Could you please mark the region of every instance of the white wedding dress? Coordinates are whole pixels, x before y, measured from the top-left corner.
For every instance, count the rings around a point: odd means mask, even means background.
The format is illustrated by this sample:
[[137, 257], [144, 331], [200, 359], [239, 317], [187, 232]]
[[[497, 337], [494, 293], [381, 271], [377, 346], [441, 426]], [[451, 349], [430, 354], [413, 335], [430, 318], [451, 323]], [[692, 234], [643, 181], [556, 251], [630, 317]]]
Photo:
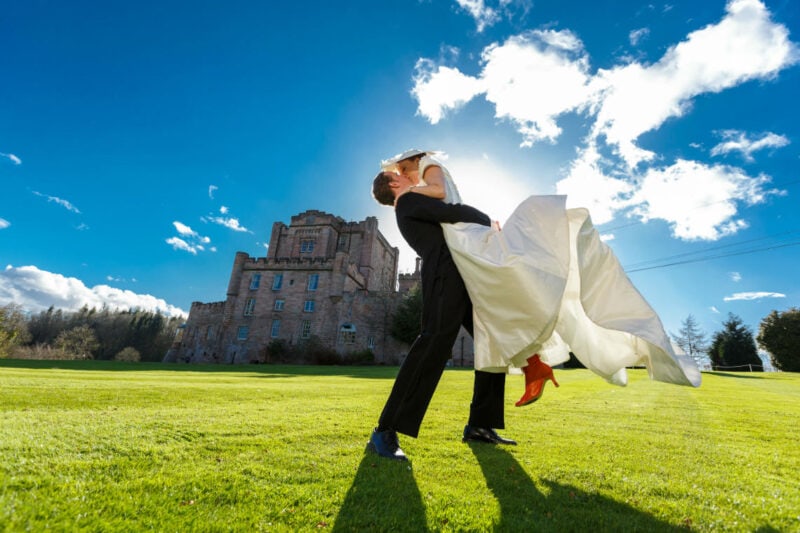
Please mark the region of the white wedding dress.
[[[586, 209], [565, 209], [566, 196], [530, 196], [519, 205], [500, 230], [471, 223], [443, 224], [444, 235], [472, 301], [474, 313], [475, 369], [505, 373], [510, 367], [525, 367], [527, 358], [536, 352], [550, 367], [568, 361], [570, 350], [584, 366], [614, 384], [627, 385], [626, 367], [644, 365], [653, 380], [698, 387], [701, 381], [700, 373], [692, 358], [676, 355], [657, 315], [629, 280], [612, 251], [600, 238]], [[452, 177], [442, 164], [429, 155], [420, 160], [419, 177], [429, 165], [441, 166], [445, 179], [446, 203], [462, 203]]]

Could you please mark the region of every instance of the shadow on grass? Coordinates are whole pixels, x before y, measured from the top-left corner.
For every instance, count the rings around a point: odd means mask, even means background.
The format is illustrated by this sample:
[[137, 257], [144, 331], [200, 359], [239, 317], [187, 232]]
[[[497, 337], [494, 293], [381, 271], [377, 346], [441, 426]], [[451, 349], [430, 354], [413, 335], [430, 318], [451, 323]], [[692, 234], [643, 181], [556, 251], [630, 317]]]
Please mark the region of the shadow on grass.
[[428, 531], [425, 510], [413, 473], [411, 463], [386, 460], [369, 453], [365, 453], [333, 525], [333, 532], [364, 531]]
[[259, 374], [265, 378], [312, 376], [342, 376], [373, 379], [395, 379], [399, 367], [378, 365], [370, 366], [299, 365], [245, 364], [194, 364], [147, 362], [135, 363], [114, 361], [78, 360], [39, 360], [17, 359], [0, 359], [0, 368], [53, 369], [87, 371], [103, 371], [124, 372], [128, 371], [143, 372], [153, 371], [162, 372], [208, 373], [238, 373]]
[[524, 469], [511, 454], [501, 448], [478, 443], [471, 443], [470, 447], [480, 465], [488, 487], [499, 504], [501, 513], [500, 522], [494, 525], [494, 531], [619, 531], [675, 532], [687, 530], [659, 520], [630, 506], [597, 494], [590, 493], [572, 486], [544, 480], [550, 492], [546, 495], [538, 489]]

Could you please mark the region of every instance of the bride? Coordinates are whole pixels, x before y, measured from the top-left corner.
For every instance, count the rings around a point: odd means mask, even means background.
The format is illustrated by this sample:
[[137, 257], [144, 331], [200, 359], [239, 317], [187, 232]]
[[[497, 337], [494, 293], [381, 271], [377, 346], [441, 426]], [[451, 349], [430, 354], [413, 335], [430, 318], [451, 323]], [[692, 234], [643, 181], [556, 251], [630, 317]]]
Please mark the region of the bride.
[[[547, 378], [557, 385], [550, 368], [568, 360], [570, 352], [586, 367], [613, 384], [627, 385], [626, 366], [646, 365], [651, 379], [683, 385], [700, 386], [700, 372], [692, 359], [675, 354], [658, 316], [629, 280], [610, 248], [601, 241], [586, 209], [565, 209], [566, 196], [530, 196], [518, 206], [501, 229], [497, 224], [489, 227], [466, 223], [442, 224], [446, 241], [472, 300], [474, 316], [475, 369], [485, 371], [504, 372], [513, 367], [522, 368], [526, 378], [526, 391], [517, 406], [533, 402], [541, 396]], [[404, 152], [381, 162], [382, 169], [407, 175], [414, 184], [405, 192], [423, 194], [451, 203], [462, 203], [457, 187], [446, 167], [429, 152], [414, 149]]]

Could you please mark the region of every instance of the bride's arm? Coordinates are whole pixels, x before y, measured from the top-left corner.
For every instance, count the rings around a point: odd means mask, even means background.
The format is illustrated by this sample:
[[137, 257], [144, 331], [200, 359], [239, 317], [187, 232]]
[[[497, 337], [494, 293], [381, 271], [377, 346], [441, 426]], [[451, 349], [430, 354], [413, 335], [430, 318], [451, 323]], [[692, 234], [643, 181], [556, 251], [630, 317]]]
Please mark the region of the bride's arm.
[[440, 166], [431, 165], [426, 168], [422, 179], [426, 185], [415, 186], [410, 190], [414, 192], [437, 199], [444, 199], [446, 195], [444, 184], [444, 175]]

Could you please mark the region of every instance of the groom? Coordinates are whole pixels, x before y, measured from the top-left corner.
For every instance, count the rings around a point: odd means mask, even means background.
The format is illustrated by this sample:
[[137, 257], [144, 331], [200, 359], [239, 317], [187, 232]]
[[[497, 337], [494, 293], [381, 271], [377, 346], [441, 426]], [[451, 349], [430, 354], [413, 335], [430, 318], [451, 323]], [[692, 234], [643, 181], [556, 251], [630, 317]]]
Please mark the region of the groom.
[[[472, 306], [463, 281], [450, 254], [440, 223], [470, 222], [490, 226], [490, 217], [468, 205], [450, 204], [409, 191], [415, 186], [408, 177], [382, 171], [373, 181], [373, 197], [383, 205], [394, 205], [398, 227], [404, 238], [422, 259], [422, 328], [400, 369], [393, 387], [367, 448], [383, 457], [399, 460], [407, 460], [399, 444], [397, 432], [416, 438], [425, 413], [447, 362], [459, 330], [462, 325], [472, 334]], [[505, 374], [475, 371], [474, 387], [468, 423], [464, 430], [463, 440], [485, 442], [495, 444], [516, 444], [515, 441], [499, 436], [493, 428], [504, 428], [504, 396]]]

